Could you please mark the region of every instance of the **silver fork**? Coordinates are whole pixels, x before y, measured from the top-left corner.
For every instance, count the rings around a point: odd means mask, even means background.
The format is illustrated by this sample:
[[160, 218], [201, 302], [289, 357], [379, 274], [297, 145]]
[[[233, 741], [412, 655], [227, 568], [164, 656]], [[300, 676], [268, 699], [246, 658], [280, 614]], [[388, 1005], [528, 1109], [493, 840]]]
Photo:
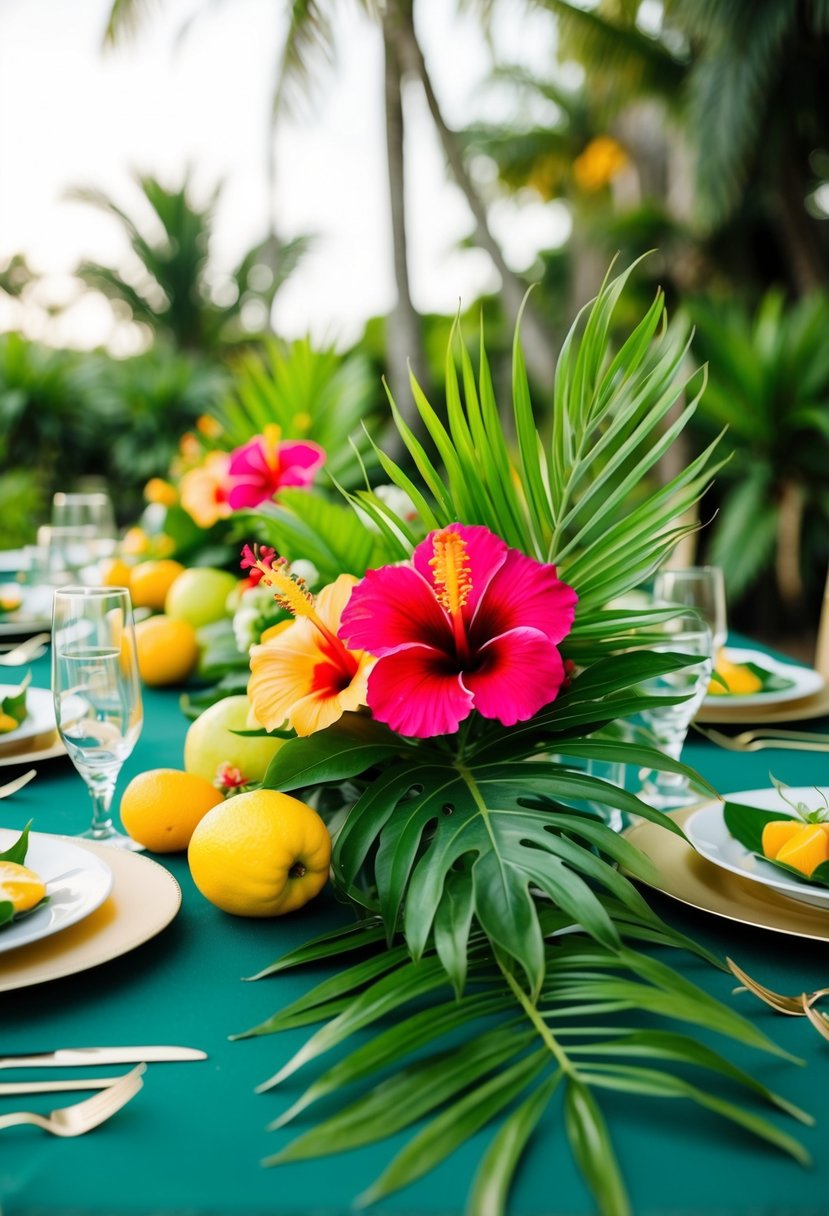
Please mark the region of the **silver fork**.
[[80, 1102], [57, 1109], [44, 1116], [33, 1112], [14, 1112], [0, 1117], [0, 1129], [23, 1124], [31, 1124], [60, 1137], [72, 1137], [84, 1134], [105, 1121], [125, 1105], [142, 1087], [146, 1063], [141, 1063], [109, 1087]]
[[742, 752], [752, 752], [770, 748], [811, 751], [829, 751], [829, 735], [805, 732], [785, 731], [775, 731], [770, 728], [763, 731], [748, 731], [732, 736], [711, 728], [694, 724], [694, 729], [710, 741], [727, 750]]
[[5, 654], [0, 655], [0, 664], [7, 666], [19, 666], [35, 660], [40, 657], [46, 651], [46, 645], [50, 640], [50, 633], [40, 633], [20, 643]]

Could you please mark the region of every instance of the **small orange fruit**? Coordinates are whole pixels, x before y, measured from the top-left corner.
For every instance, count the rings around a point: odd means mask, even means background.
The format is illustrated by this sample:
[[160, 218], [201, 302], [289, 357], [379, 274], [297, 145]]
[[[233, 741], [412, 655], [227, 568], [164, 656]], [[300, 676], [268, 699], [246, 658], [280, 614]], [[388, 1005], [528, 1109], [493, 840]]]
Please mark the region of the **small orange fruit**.
[[132, 568], [129, 585], [133, 606], [138, 607], [146, 607], [156, 611], [163, 611], [168, 591], [173, 584], [184, 572], [184, 568], [180, 563], [170, 559], [144, 561]]
[[101, 565], [100, 581], [102, 586], [111, 587], [129, 587], [132, 571], [132, 567], [123, 559], [115, 557], [105, 560]]
[[136, 646], [139, 672], [143, 681], [149, 686], [159, 686], [181, 683], [191, 675], [198, 661], [199, 651], [195, 631], [189, 623], [162, 615], [156, 615], [138, 623], [135, 627]]
[[820, 825], [801, 826], [801, 830], [782, 846], [775, 859], [793, 867], [808, 876], [822, 863], [829, 860], [829, 837]]
[[269, 789], [260, 789], [235, 796], [212, 809], [197, 826], [189, 846], [188, 859], [194, 883], [208, 900], [226, 912], [249, 917], [277, 916], [295, 910], [317, 895], [328, 879], [332, 843], [326, 825], [314, 809], [291, 796]]
[[805, 825], [800, 821], [789, 819], [784, 819], [777, 821], [771, 821], [764, 826], [762, 834], [762, 851], [767, 858], [776, 859], [779, 852], [783, 845], [802, 830]]
[[42, 880], [35, 872], [20, 864], [8, 861], [0, 861], [0, 902], [11, 902], [15, 915], [32, 909], [45, 897], [46, 889]]
[[120, 806], [120, 815], [124, 827], [131, 837], [153, 852], [163, 853], [185, 850], [197, 825], [207, 812], [223, 800], [223, 796], [210, 782], [196, 775], [173, 769], [153, 769], [134, 777], [124, 791]]

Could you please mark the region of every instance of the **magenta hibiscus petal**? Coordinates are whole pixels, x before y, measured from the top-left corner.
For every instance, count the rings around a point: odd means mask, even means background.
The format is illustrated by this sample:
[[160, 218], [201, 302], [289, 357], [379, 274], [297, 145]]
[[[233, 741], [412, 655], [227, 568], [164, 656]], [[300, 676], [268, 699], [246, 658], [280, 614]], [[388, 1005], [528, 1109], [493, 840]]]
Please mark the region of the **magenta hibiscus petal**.
[[342, 617], [340, 636], [350, 646], [367, 651], [378, 658], [368, 682], [367, 701], [374, 717], [406, 736], [423, 737], [454, 733], [473, 710], [508, 726], [526, 720], [555, 699], [566, 675], [557, 646], [573, 626], [576, 592], [557, 578], [555, 567], [538, 562], [511, 548], [483, 527], [453, 524], [431, 533], [415, 550], [411, 563], [369, 571], [353, 592]]
[[233, 510], [252, 508], [272, 499], [282, 487], [308, 487], [325, 461], [325, 452], [318, 445], [308, 441], [278, 441], [278, 428], [266, 427], [264, 433], [231, 452], [228, 472], [230, 483], [228, 501]]
[[461, 721], [468, 717], [473, 707], [473, 696], [463, 685], [460, 673], [448, 667], [446, 655], [429, 647], [419, 646], [404, 649], [378, 661], [368, 677], [367, 702], [375, 718], [404, 736], [423, 738], [455, 733]]
[[354, 591], [343, 614], [340, 635], [347, 645], [366, 650], [377, 656], [390, 654], [405, 646], [424, 645], [443, 650], [452, 645], [452, 630], [446, 614], [437, 601], [429, 584], [408, 564], [368, 572]]
[[479, 654], [479, 665], [475, 670], [464, 673], [464, 682], [473, 694], [475, 708], [485, 717], [495, 719], [508, 726], [530, 719], [545, 705], [554, 699], [564, 679], [564, 666], [559, 652], [539, 630], [514, 629], [485, 643]]
[[572, 627], [577, 599], [575, 590], [558, 579], [555, 566], [540, 563], [517, 550], [510, 549], [504, 562], [492, 577], [471, 627], [472, 640], [483, 640], [516, 628], [525, 627], [539, 629], [555, 644], [565, 638]]

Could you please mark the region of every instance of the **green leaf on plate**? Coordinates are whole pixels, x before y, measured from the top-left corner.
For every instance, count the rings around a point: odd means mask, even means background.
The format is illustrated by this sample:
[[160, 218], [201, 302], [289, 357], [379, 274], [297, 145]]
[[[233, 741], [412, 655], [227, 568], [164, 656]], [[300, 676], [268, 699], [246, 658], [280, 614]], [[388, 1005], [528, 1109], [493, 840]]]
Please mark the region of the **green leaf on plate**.
[[26, 825], [17, 840], [5, 851], [0, 853], [0, 861], [6, 861], [15, 863], [21, 865], [25, 863], [28, 847], [29, 831], [31, 824], [31, 820]]
[[14, 719], [19, 726], [27, 716], [27, 708], [26, 703], [28, 686], [31, 682], [31, 673], [28, 673], [17, 690], [5, 696], [0, 704], [0, 710]]
[[0, 927], [4, 926], [12, 921], [14, 917], [14, 909], [13, 904], [9, 901], [0, 901]]

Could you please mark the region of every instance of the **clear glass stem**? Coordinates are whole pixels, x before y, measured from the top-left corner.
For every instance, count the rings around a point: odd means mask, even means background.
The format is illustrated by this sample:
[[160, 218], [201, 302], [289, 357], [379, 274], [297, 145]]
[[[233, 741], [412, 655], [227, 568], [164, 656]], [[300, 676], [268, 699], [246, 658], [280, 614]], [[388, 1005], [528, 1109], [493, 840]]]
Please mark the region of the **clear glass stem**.
[[105, 839], [114, 834], [115, 830], [113, 826], [110, 809], [115, 787], [115, 780], [109, 777], [99, 776], [88, 779], [88, 787], [92, 802], [93, 811], [91, 825], [86, 835], [92, 839]]

